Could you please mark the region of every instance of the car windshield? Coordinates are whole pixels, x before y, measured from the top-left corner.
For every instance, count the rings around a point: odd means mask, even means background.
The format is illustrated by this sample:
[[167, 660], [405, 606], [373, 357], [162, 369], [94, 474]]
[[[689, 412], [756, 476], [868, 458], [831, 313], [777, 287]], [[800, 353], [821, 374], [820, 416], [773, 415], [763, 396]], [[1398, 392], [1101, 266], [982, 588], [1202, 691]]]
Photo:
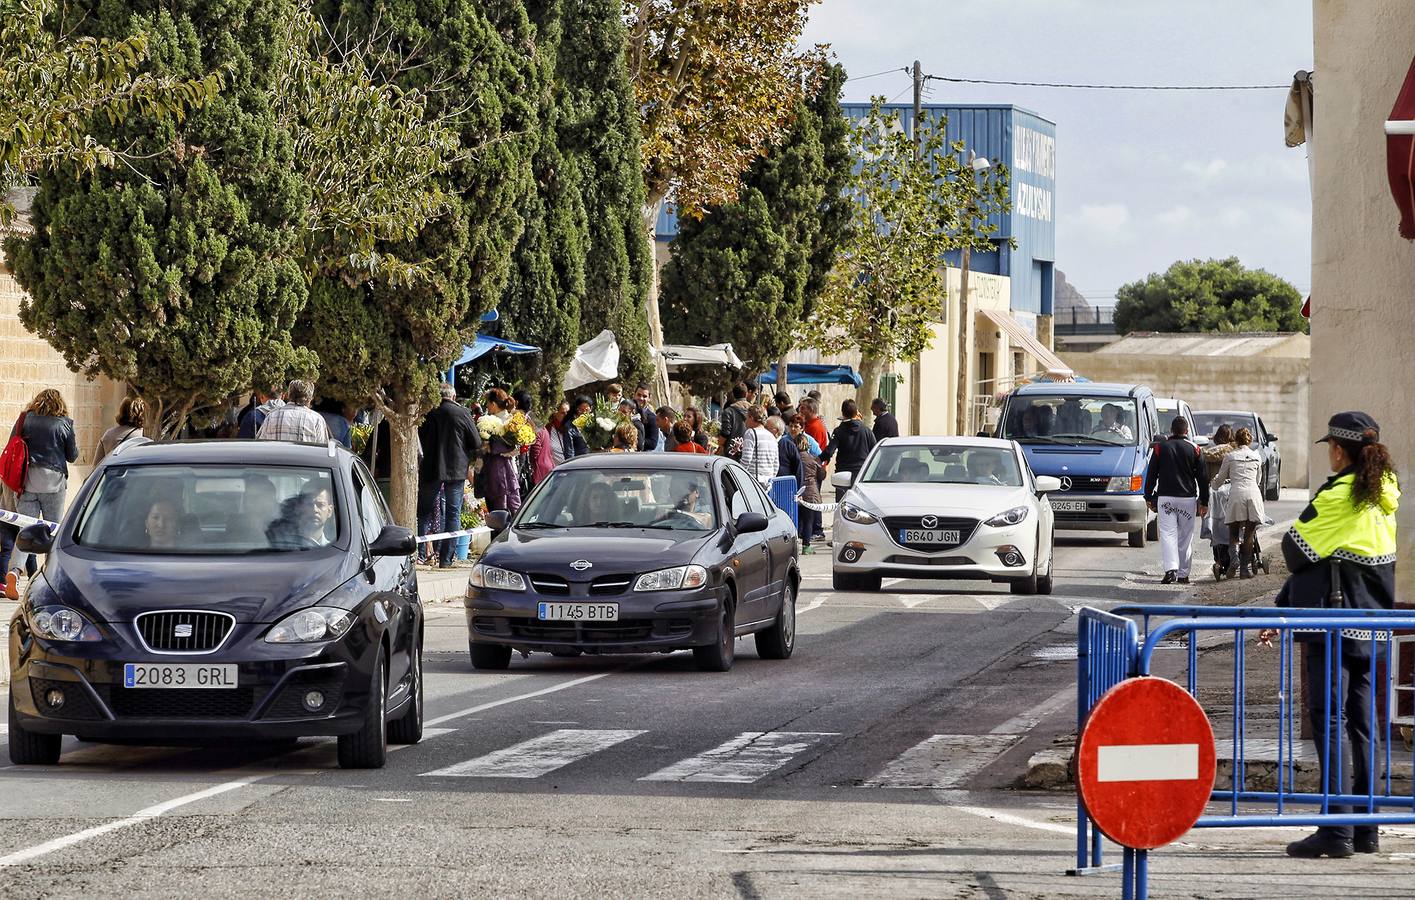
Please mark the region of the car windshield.
[[1221, 425], [1228, 424], [1235, 433], [1238, 429], [1247, 427], [1254, 436], [1252, 446], [1257, 446], [1259, 433], [1257, 427], [1256, 417], [1252, 414], [1217, 412], [1197, 412], [1193, 415], [1194, 420], [1192, 433], [1198, 436], [1211, 439]]
[[1042, 395], [1015, 396], [1008, 404], [1003, 436], [1024, 443], [1064, 443], [1135, 445], [1138, 436], [1136, 404], [1134, 400], [1122, 397], [1092, 397], [1081, 395], [1048, 396]]
[[718, 521], [708, 471], [676, 472], [641, 470], [580, 468], [555, 470], [523, 507], [514, 524], [516, 528], [653, 528], [667, 530], [705, 531], [718, 528]]
[[887, 445], [881, 447], [870, 459], [859, 480], [866, 483], [939, 484], [981, 485], [1019, 487], [1023, 484], [1022, 475], [1012, 450], [1004, 447], [982, 447], [959, 445]]
[[333, 489], [332, 474], [328, 469], [269, 466], [217, 466], [141, 465], [108, 467], [80, 511], [75, 540], [81, 546], [112, 552], [223, 555], [314, 550], [338, 541], [337, 492]]

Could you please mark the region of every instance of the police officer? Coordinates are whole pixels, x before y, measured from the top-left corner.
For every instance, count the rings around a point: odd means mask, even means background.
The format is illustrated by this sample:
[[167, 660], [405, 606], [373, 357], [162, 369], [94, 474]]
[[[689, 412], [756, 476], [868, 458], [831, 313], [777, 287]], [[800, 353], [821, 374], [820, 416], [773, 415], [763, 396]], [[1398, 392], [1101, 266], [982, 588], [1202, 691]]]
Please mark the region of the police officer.
[[[1392, 610], [1395, 596], [1396, 518], [1400, 491], [1389, 451], [1379, 440], [1379, 425], [1363, 412], [1342, 412], [1329, 419], [1328, 434], [1317, 443], [1327, 443], [1332, 474], [1283, 538], [1282, 549], [1291, 574], [1278, 597], [1278, 606]], [[1333, 760], [1342, 741], [1339, 722], [1344, 716], [1352, 752], [1341, 768], [1351, 770], [1352, 794], [1365, 794], [1372, 789], [1369, 762], [1373, 742], [1379, 759], [1379, 733], [1373, 733], [1371, 714], [1370, 640], [1349, 636], [1341, 641], [1341, 659], [1333, 660], [1328, 683], [1326, 635], [1297, 633], [1296, 640], [1305, 640], [1308, 710], [1317, 751], [1331, 794], [1346, 793]], [[1288, 855], [1301, 858], [1347, 858], [1355, 852], [1372, 853], [1379, 851], [1377, 827], [1322, 826], [1311, 836], [1287, 845]], [[1332, 803], [1328, 807], [1331, 813], [1350, 813], [1350, 806]], [[1266, 644], [1276, 633], [1266, 629], [1258, 637]], [[1343, 714], [1341, 682], [1346, 684]]]
[[1154, 443], [1147, 469], [1144, 492], [1149, 508], [1157, 512], [1164, 584], [1188, 584], [1197, 522], [1207, 514], [1209, 486], [1203, 462], [1195, 445], [1188, 441], [1189, 424], [1182, 415], [1172, 419], [1170, 439]]

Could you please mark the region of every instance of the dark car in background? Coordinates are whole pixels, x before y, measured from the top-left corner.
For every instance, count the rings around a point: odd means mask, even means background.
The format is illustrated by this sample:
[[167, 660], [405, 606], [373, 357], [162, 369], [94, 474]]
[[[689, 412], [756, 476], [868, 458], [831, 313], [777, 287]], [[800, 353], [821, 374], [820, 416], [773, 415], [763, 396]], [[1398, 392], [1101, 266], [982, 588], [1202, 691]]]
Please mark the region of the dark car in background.
[[1192, 432], [1200, 446], [1206, 446], [1222, 424], [1229, 424], [1235, 432], [1242, 427], [1248, 428], [1255, 437], [1251, 445], [1263, 459], [1262, 479], [1261, 483], [1266, 501], [1275, 501], [1280, 498], [1281, 482], [1281, 456], [1278, 446], [1278, 436], [1268, 431], [1262, 418], [1254, 411], [1208, 410], [1195, 412]]
[[726, 672], [734, 663], [736, 638], [753, 633], [760, 657], [785, 660], [794, 650], [796, 601], [800, 580], [795, 529], [789, 516], [774, 506], [761, 486], [737, 463], [722, 457], [666, 453], [581, 456], [555, 469], [509, 523], [503, 513], [492, 513], [489, 523], [499, 533], [471, 573], [465, 603], [472, 665], [479, 669], [505, 669], [514, 650], [560, 655], [668, 652], [691, 648], [700, 669]]
[[56, 763], [64, 734], [129, 743], [176, 744], [288, 741], [304, 736], [338, 736], [338, 762], [348, 768], [383, 766], [387, 743], [416, 743], [422, 735], [422, 615], [411, 557], [416, 543], [410, 530], [396, 526], [364, 464], [341, 448], [267, 441], [126, 444], [108, 456], [79, 492], [55, 534], [38, 524], [21, 531], [19, 547], [49, 554], [11, 621], [8, 753], [15, 764]]

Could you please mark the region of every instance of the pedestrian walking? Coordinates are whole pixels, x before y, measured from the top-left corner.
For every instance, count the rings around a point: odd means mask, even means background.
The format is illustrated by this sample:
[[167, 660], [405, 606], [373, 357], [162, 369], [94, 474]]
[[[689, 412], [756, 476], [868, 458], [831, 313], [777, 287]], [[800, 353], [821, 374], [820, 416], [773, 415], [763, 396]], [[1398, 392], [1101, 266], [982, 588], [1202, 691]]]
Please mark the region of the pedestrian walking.
[[[1366, 413], [1355, 411], [1339, 413], [1329, 420], [1327, 435], [1317, 442], [1327, 444], [1331, 475], [1282, 539], [1283, 555], [1291, 573], [1277, 597], [1278, 607], [1391, 610], [1395, 603], [1396, 517], [1401, 492], [1389, 449], [1380, 442], [1380, 426]], [[1317, 753], [1331, 794], [1380, 794], [1374, 783], [1382, 769], [1368, 765], [1371, 759], [1381, 760], [1380, 731], [1372, 728], [1371, 639], [1342, 639], [1340, 660], [1329, 660], [1325, 634], [1297, 632], [1294, 639], [1305, 644], [1307, 710]], [[1377, 826], [1320, 826], [1313, 835], [1287, 845], [1287, 854], [1297, 858], [1342, 857], [1380, 851]], [[1343, 718], [1351, 746], [1348, 766], [1341, 752]], [[1352, 806], [1333, 802], [1326, 807], [1333, 815], [1353, 812]], [[1269, 646], [1277, 631], [1263, 630], [1258, 639]], [[1344, 775], [1351, 772], [1349, 791]]]
[[824, 448], [813, 437], [805, 432], [803, 415], [799, 413], [786, 418], [788, 431], [794, 441], [802, 436], [805, 440], [805, 446], [808, 453], [818, 461]]
[[126, 397], [121, 401], [115, 421], [115, 425], [106, 430], [99, 440], [94, 456], [95, 467], [119, 445], [131, 439], [143, 437], [143, 422], [146, 410], [144, 400], [136, 397]]
[[723, 408], [720, 418], [720, 435], [723, 455], [741, 459], [740, 443], [743, 439], [747, 428], [746, 421], [747, 412], [751, 405], [748, 399], [748, 389], [745, 382], [739, 382], [733, 386], [731, 402]]
[[331, 438], [347, 449], [352, 449], [352, 435], [350, 410], [342, 402], [332, 398], [324, 398], [314, 405], [314, 409], [324, 420], [329, 431]]
[[808, 444], [809, 437], [799, 428], [799, 416], [798, 423], [794, 426], [796, 446], [802, 465], [802, 478], [798, 491], [798, 535], [802, 543], [802, 554], [814, 554], [812, 544], [821, 529], [821, 513], [807, 504], [821, 506], [820, 485], [824, 478], [824, 469], [816, 457], [810, 452]]
[[1261, 486], [1262, 458], [1250, 445], [1254, 436], [1248, 428], [1240, 427], [1235, 434], [1234, 449], [1224, 455], [1218, 471], [1211, 482], [1214, 489], [1229, 484], [1229, 491], [1225, 500], [1224, 517], [1228, 533], [1229, 547], [1226, 575], [1231, 578], [1237, 572], [1240, 578], [1251, 578], [1254, 574], [1254, 545], [1257, 528], [1266, 518]]
[[814, 441], [819, 449], [815, 452], [818, 457], [822, 454], [825, 447], [829, 444], [830, 436], [824, 420], [819, 414], [819, 406], [817, 401], [809, 398], [802, 401], [799, 408], [802, 419], [802, 427], [804, 432]]
[[290, 381], [286, 393], [286, 403], [267, 414], [256, 436], [263, 440], [281, 440], [306, 443], [327, 443], [331, 438], [329, 429], [323, 417], [311, 408], [315, 390], [313, 382], [298, 379]]
[[[427, 414], [417, 430], [421, 452], [417, 499], [417, 515], [420, 535], [436, 533], [434, 521], [440, 514], [443, 530], [458, 531], [465, 488], [473, 462], [483, 445], [475, 422], [468, 410], [456, 401], [456, 392], [453, 384], [445, 383], [440, 386], [441, 402]], [[441, 568], [453, 566], [456, 539], [444, 539], [436, 542], [435, 550]]]
[[803, 463], [795, 440], [788, 434], [785, 421], [779, 416], [768, 417], [766, 428], [777, 438], [778, 454], [778, 464], [777, 477], [792, 477], [796, 479], [798, 489], [804, 481]]
[[708, 454], [709, 450], [694, 439], [692, 428], [686, 420], [676, 423], [673, 427], [673, 445], [670, 449], [674, 452], [702, 454]]
[[546, 478], [553, 469], [573, 458], [588, 453], [588, 448], [582, 436], [570, 418], [570, 405], [562, 401], [552, 413], [546, 424], [538, 433], [534, 451], [535, 457], [534, 483], [538, 484]]
[[[837, 472], [850, 472], [852, 481], [876, 443], [875, 435], [864, 426], [861, 420], [857, 403], [852, 399], [843, 402], [841, 406], [842, 421], [835, 429], [821, 456], [821, 462], [828, 463], [835, 457]], [[847, 492], [847, 488], [836, 488], [837, 501]]]
[[252, 392], [251, 400], [242, 410], [238, 417], [237, 437], [244, 439], [255, 439], [267, 416], [276, 409], [284, 405], [284, 401], [276, 391], [270, 391], [263, 387], [256, 387]]
[[[1231, 552], [1226, 517], [1226, 507], [1230, 491], [1228, 484], [1211, 488], [1209, 514], [1205, 522], [1208, 528], [1213, 557], [1213, 573], [1216, 580], [1225, 577], [1228, 571]], [[1211, 438], [1209, 445], [1200, 450], [1205, 464], [1207, 480], [1212, 484], [1224, 458], [1236, 448], [1233, 442], [1233, 431], [1231, 425], [1225, 423], [1220, 425]]]
[[1209, 486], [1198, 450], [1188, 439], [1189, 428], [1187, 418], [1177, 416], [1172, 420], [1170, 438], [1155, 443], [1151, 450], [1144, 488], [1144, 494], [1149, 509], [1158, 513], [1158, 528], [1160, 541], [1164, 584], [1189, 584], [1194, 539], [1198, 520], [1208, 514]]
[[707, 433], [703, 413], [695, 406], [686, 406], [684, 412], [684, 420], [691, 429], [692, 440], [710, 453], [713, 449], [712, 437]]
[[874, 420], [872, 431], [877, 441], [889, 438], [897, 438], [899, 434], [899, 426], [895, 415], [889, 411], [889, 405], [881, 398], [875, 398], [870, 405]]
[[[21, 563], [25, 570], [16, 573], [15, 579], [10, 577], [10, 562], [17, 536], [20, 528], [12, 524], [0, 522], [0, 572], [5, 573], [4, 577], [3, 594], [7, 599], [18, 600], [17, 579], [20, 573], [32, 578], [37, 568], [34, 559], [30, 556], [26, 563]], [[18, 512], [18, 494], [0, 481], [0, 510], [11, 512]]]
[[753, 406], [748, 408], [746, 415], [746, 430], [742, 439], [741, 463], [765, 488], [777, 474], [779, 467], [779, 455], [776, 437], [764, 427], [765, 412], [758, 407]]
[[778, 414], [784, 421], [796, 412], [795, 405], [790, 395], [784, 391], [777, 391], [773, 397], [773, 405], [778, 409]]
[[[515, 457], [519, 451], [513, 440], [493, 436], [484, 445], [484, 477], [487, 507], [488, 511], [503, 510], [512, 515], [519, 510], [522, 498]], [[495, 388], [488, 392], [484, 405], [488, 415], [507, 422], [514, 408], [514, 402], [503, 389]]]
[[[18, 488], [15, 505], [19, 514], [54, 523], [59, 522], [63, 512], [68, 483], [68, 464], [77, 460], [78, 452], [73, 423], [62, 395], [53, 388], [40, 391], [17, 419], [10, 435], [22, 438], [26, 454], [23, 482]], [[6, 573], [4, 592], [9, 599], [18, 599], [17, 580], [20, 574], [34, 571], [36, 564], [32, 553], [20, 553]]]

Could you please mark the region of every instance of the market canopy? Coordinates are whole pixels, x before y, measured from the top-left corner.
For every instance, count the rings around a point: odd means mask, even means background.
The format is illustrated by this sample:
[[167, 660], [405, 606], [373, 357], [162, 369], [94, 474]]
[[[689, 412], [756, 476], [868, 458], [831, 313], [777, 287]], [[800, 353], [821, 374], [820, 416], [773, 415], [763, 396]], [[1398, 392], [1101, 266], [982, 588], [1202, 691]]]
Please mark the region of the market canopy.
[[464, 345], [463, 352], [450, 366], [447, 375], [448, 382], [453, 382], [456, 369], [489, 353], [501, 353], [519, 355], [541, 352], [541, 348], [503, 339], [478, 334], [472, 344]]
[[668, 371], [674, 373], [690, 366], [717, 366], [735, 369], [741, 369], [743, 364], [729, 342], [705, 346], [679, 345], [663, 345], [662, 352]]
[[[846, 384], [861, 387], [864, 380], [848, 365], [809, 363], [787, 363], [786, 384]], [[777, 380], [776, 366], [774, 365], [758, 379], [761, 384], [775, 384]]]
[[612, 330], [605, 329], [596, 336], [578, 347], [563, 379], [562, 387], [566, 392], [588, 384], [614, 379], [617, 375], [620, 355], [620, 349]]

